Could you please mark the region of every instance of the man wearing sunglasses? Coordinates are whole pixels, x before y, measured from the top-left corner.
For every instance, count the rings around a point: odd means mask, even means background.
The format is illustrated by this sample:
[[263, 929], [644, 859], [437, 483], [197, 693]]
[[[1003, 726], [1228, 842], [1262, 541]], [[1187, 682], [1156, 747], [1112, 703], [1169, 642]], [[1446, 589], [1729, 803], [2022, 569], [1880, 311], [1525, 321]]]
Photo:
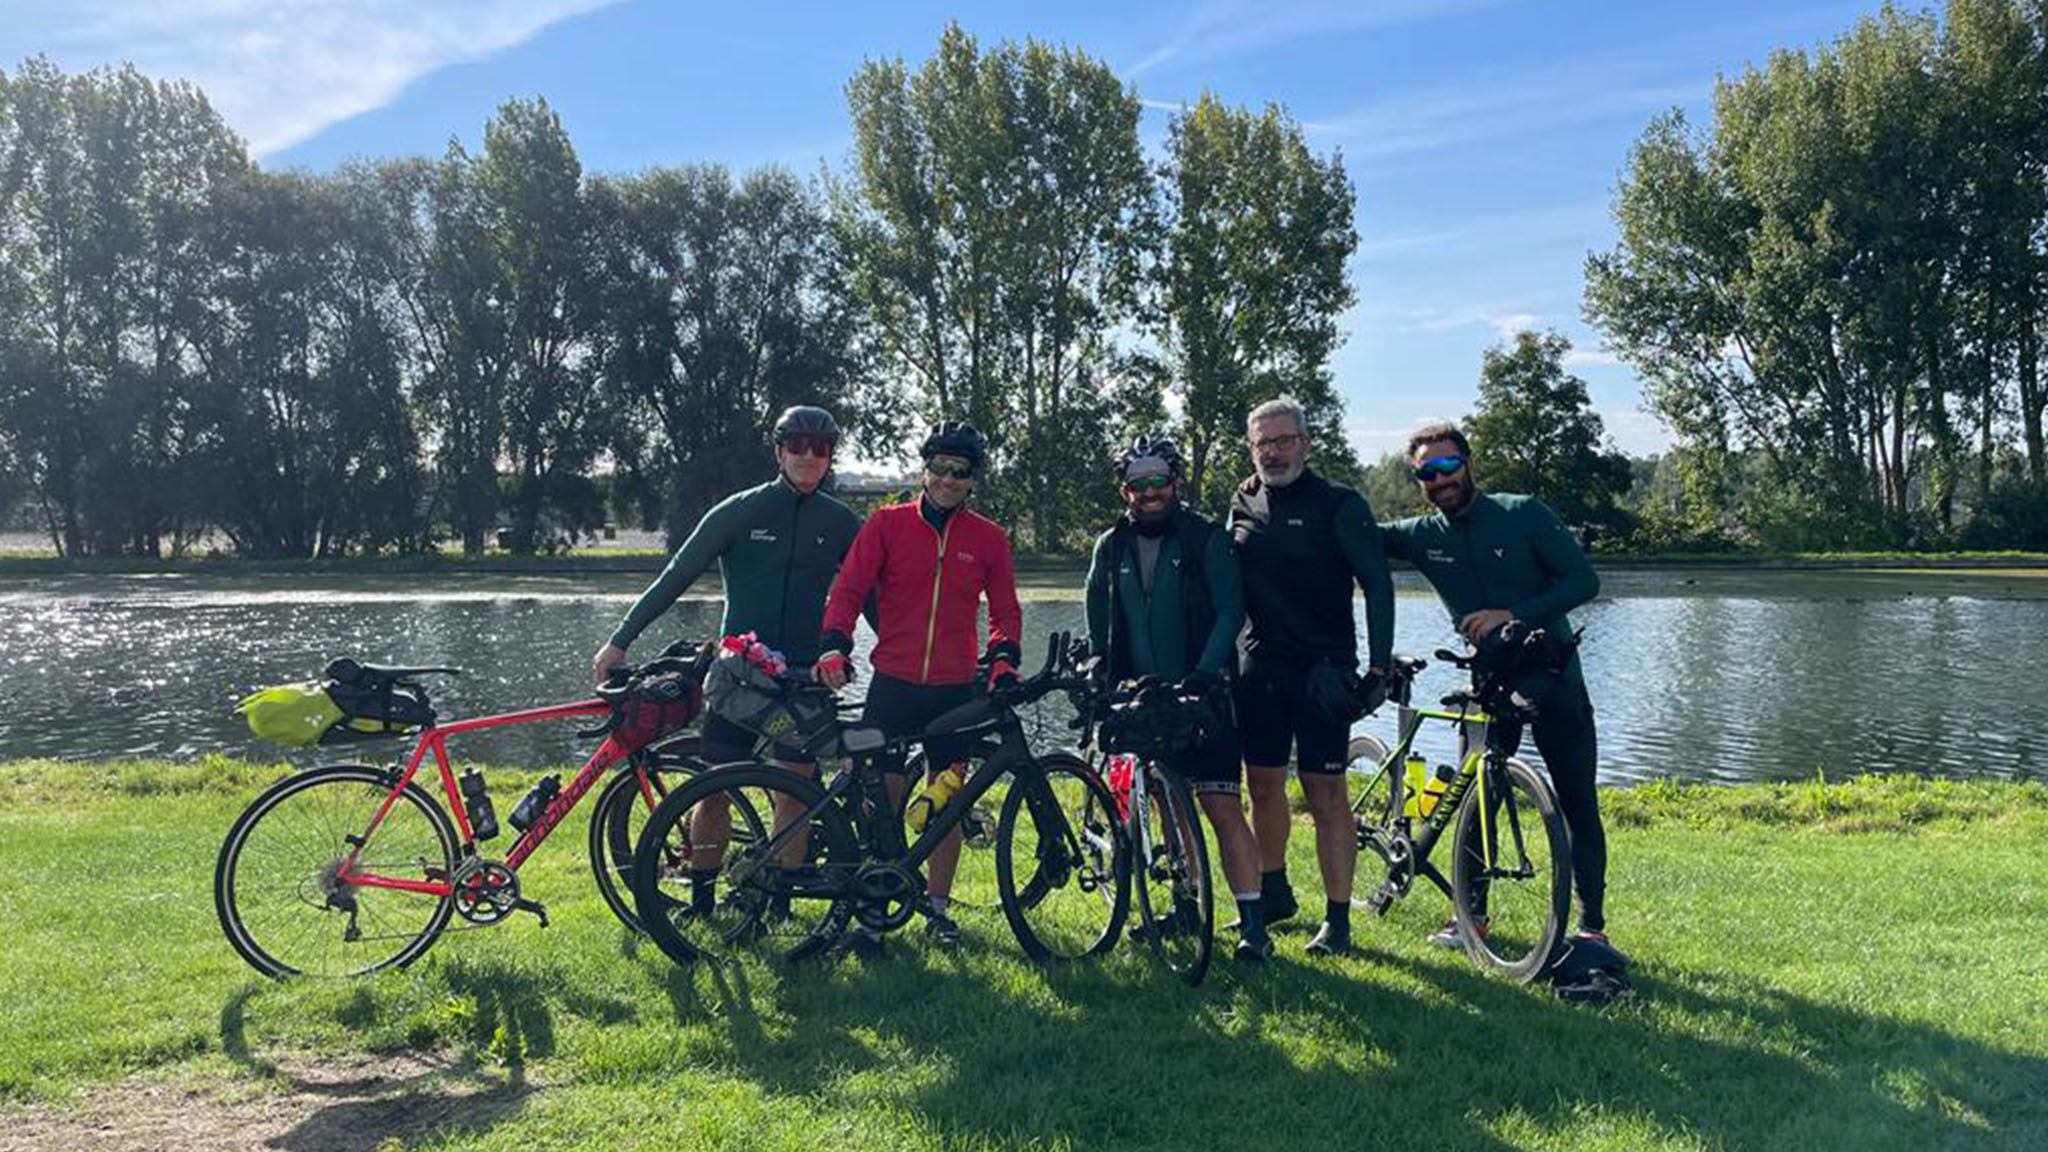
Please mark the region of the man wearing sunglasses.
[[[987, 456], [982, 435], [969, 423], [946, 420], [933, 428], [921, 447], [925, 471], [923, 491], [915, 500], [879, 508], [863, 524], [827, 597], [816, 679], [837, 690], [851, 680], [852, 629], [865, 601], [874, 596], [877, 636], [862, 720], [892, 737], [921, 730], [934, 719], [974, 698], [978, 655], [986, 655], [990, 687], [1015, 681], [1021, 619], [1008, 540], [1000, 526], [964, 506]], [[960, 847], [957, 827], [936, 846], [927, 863], [926, 930], [933, 942], [949, 947], [959, 943], [959, 929], [947, 910]], [[934, 738], [925, 743], [929, 777], [935, 777], [966, 754], [960, 742]], [[892, 802], [900, 799], [905, 765], [900, 755], [881, 762]], [[988, 643], [978, 643], [978, 613], [985, 597], [988, 610]], [[856, 932], [850, 942], [868, 949], [879, 941]]]
[[[1599, 578], [1572, 533], [1546, 504], [1531, 496], [1480, 492], [1474, 479], [1467, 438], [1454, 424], [1438, 421], [1421, 425], [1410, 434], [1407, 451], [1416, 481], [1436, 512], [1380, 525], [1387, 555], [1413, 563], [1430, 582], [1464, 638], [1475, 646], [1513, 619], [1543, 628], [1558, 638], [1573, 635], [1567, 612], [1595, 598]], [[1571, 834], [1573, 876], [1580, 903], [1579, 935], [1605, 944], [1603, 905], [1606, 849], [1595, 784], [1597, 744], [1593, 710], [1575, 652], [1565, 667], [1562, 687], [1548, 698], [1531, 728]], [[1430, 939], [1447, 948], [1463, 947], [1453, 920]]]
[[1226, 691], [1243, 617], [1242, 585], [1227, 535], [1208, 519], [1181, 506], [1176, 492], [1182, 457], [1169, 439], [1140, 437], [1114, 461], [1126, 514], [1095, 543], [1086, 585], [1086, 610], [1091, 649], [1104, 654], [1112, 681], [1149, 676], [1195, 688], [1213, 689], [1222, 698], [1217, 728], [1201, 746], [1170, 767], [1186, 776], [1215, 833], [1224, 872], [1238, 903], [1240, 936], [1235, 955], [1241, 960], [1258, 961], [1268, 958], [1273, 947], [1261, 915], [1258, 847], [1239, 800], [1241, 744]]
[[[626, 649], [715, 563], [719, 566], [725, 601], [722, 635], [753, 632], [761, 642], [784, 653], [793, 668], [807, 667], [817, 659], [820, 623], [828, 588], [861, 524], [858, 515], [821, 489], [841, 432], [832, 414], [819, 407], [797, 406], [784, 410], [772, 429], [778, 476], [764, 484], [737, 492], [707, 512], [655, 581], [640, 596], [593, 660], [592, 676], [601, 682], [610, 668], [626, 662]], [[730, 832], [730, 810], [721, 804], [703, 804], [693, 814], [690, 834], [693, 847], [691, 906], [707, 914], [715, 904], [714, 882]], [[753, 758], [758, 738], [754, 734], [713, 713], [702, 721], [700, 755], [712, 764]], [[779, 748], [772, 754], [779, 765], [808, 774], [814, 767], [797, 750]]]
[[1377, 682], [1391, 661], [1393, 614], [1392, 584], [1371, 509], [1361, 493], [1318, 477], [1305, 463], [1310, 447], [1303, 408], [1294, 398], [1285, 395], [1251, 410], [1246, 422], [1254, 472], [1232, 495], [1230, 527], [1243, 577], [1248, 623], [1241, 641], [1242, 666], [1235, 696], [1262, 868], [1262, 906], [1268, 926], [1293, 916], [1298, 906], [1286, 874], [1286, 845], [1292, 822], [1284, 773], [1291, 754], [1314, 822], [1318, 864], [1326, 896], [1324, 921], [1306, 948], [1311, 956], [1337, 955], [1350, 950], [1350, 893], [1358, 849], [1346, 784], [1350, 727], [1358, 709], [1356, 628], [1351, 600], [1354, 582], [1365, 594], [1369, 652], [1367, 681]]

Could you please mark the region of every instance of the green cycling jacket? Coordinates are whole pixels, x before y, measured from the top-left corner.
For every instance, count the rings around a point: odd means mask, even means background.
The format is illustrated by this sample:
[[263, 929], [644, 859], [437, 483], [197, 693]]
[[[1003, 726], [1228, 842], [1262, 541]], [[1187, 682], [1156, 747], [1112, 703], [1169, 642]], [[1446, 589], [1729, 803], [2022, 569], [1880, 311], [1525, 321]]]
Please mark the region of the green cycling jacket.
[[[1143, 587], [1134, 533], [1124, 524], [1100, 535], [1093, 550], [1086, 585], [1086, 612], [1091, 648], [1110, 654], [1112, 670], [1117, 677], [1152, 675], [1175, 681], [1194, 671], [1222, 674], [1231, 665], [1244, 616], [1241, 580], [1228, 535], [1205, 519], [1183, 509], [1176, 512], [1175, 527], [1162, 538], [1150, 594]], [[1200, 563], [1189, 564], [1182, 545], [1191, 539], [1201, 544]], [[1201, 588], [1189, 586], [1198, 572]]]
[[734, 494], [708, 511], [659, 576], [640, 596], [610, 639], [623, 650], [716, 562], [719, 566], [724, 590], [723, 635], [753, 631], [762, 642], [783, 652], [793, 664], [809, 664], [817, 658], [824, 602], [835, 574], [861, 523], [856, 513], [823, 491], [801, 494], [779, 477], [767, 483]]
[[1506, 609], [1517, 619], [1541, 625], [1559, 636], [1570, 636], [1569, 611], [1596, 597], [1600, 580], [1569, 528], [1542, 501], [1530, 496], [1479, 492], [1461, 515], [1451, 518], [1440, 512], [1380, 524], [1380, 538], [1388, 556], [1414, 564], [1431, 584], [1454, 621], [1480, 609]]

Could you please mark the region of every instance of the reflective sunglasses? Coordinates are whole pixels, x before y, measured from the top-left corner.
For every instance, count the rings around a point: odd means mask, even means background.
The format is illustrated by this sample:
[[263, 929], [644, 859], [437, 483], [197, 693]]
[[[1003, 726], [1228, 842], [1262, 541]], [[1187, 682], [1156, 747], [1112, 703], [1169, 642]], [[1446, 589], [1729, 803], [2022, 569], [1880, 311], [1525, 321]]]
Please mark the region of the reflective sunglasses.
[[973, 479], [974, 471], [970, 465], [962, 464], [948, 464], [932, 462], [926, 464], [926, 471], [931, 475], [936, 477], [963, 480]]
[[1139, 492], [1161, 490], [1171, 487], [1175, 482], [1175, 477], [1170, 474], [1158, 474], [1142, 477], [1128, 478], [1123, 483], [1126, 488]]
[[802, 455], [829, 459], [834, 447], [833, 441], [826, 437], [810, 435], [793, 435], [783, 441], [782, 445], [789, 454]]
[[1413, 476], [1419, 481], [1427, 481], [1452, 475], [1464, 468], [1467, 460], [1462, 454], [1451, 453], [1428, 459], [1413, 469]]

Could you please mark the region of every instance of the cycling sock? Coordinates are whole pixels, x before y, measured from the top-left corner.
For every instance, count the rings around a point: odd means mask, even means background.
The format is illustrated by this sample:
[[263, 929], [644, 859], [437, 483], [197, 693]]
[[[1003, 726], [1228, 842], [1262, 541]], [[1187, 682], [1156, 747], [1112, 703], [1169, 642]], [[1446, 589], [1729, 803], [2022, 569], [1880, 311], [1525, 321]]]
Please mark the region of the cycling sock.
[[940, 916], [944, 916], [949, 902], [949, 896], [929, 895], [927, 899], [928, 907], [931, 914]]
[[1290, 886], [1285, 867], [1263, 871], [1261, 875], [1261, 893], [1268, 895], [1289, 890]]
[[1261, 893], [1234, 893], [1239, 919], [1238, 929], [1242, 937], [1255, 940], [1266, 936], [1266, 930], [1263, 920]]
[[1326, 904], [1325, 922], [1348, 930], [1349, 922], [1350, 904], [1348, 900], [1327, 899]]
[[691, 885], [691, 911], [700, 915], [708, 915], [715, 911], [715, 882], [718, 872], [717, 868], [690, 868], [687, 875]]

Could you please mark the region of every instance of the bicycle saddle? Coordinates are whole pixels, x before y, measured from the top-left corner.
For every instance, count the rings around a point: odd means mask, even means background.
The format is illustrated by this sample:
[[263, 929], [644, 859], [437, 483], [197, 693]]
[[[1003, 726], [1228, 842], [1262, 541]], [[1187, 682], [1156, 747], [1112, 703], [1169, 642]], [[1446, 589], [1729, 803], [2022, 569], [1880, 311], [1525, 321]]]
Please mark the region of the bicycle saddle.
[[397, 666], [362, 663], [347, 657], [332, 660], [323, 671], [323, 677], [345, 684], [353, 684], [365, 678], [389, 680], [398, 680], [424, 674], [462, 675], [462, 669], [442, 666]]

